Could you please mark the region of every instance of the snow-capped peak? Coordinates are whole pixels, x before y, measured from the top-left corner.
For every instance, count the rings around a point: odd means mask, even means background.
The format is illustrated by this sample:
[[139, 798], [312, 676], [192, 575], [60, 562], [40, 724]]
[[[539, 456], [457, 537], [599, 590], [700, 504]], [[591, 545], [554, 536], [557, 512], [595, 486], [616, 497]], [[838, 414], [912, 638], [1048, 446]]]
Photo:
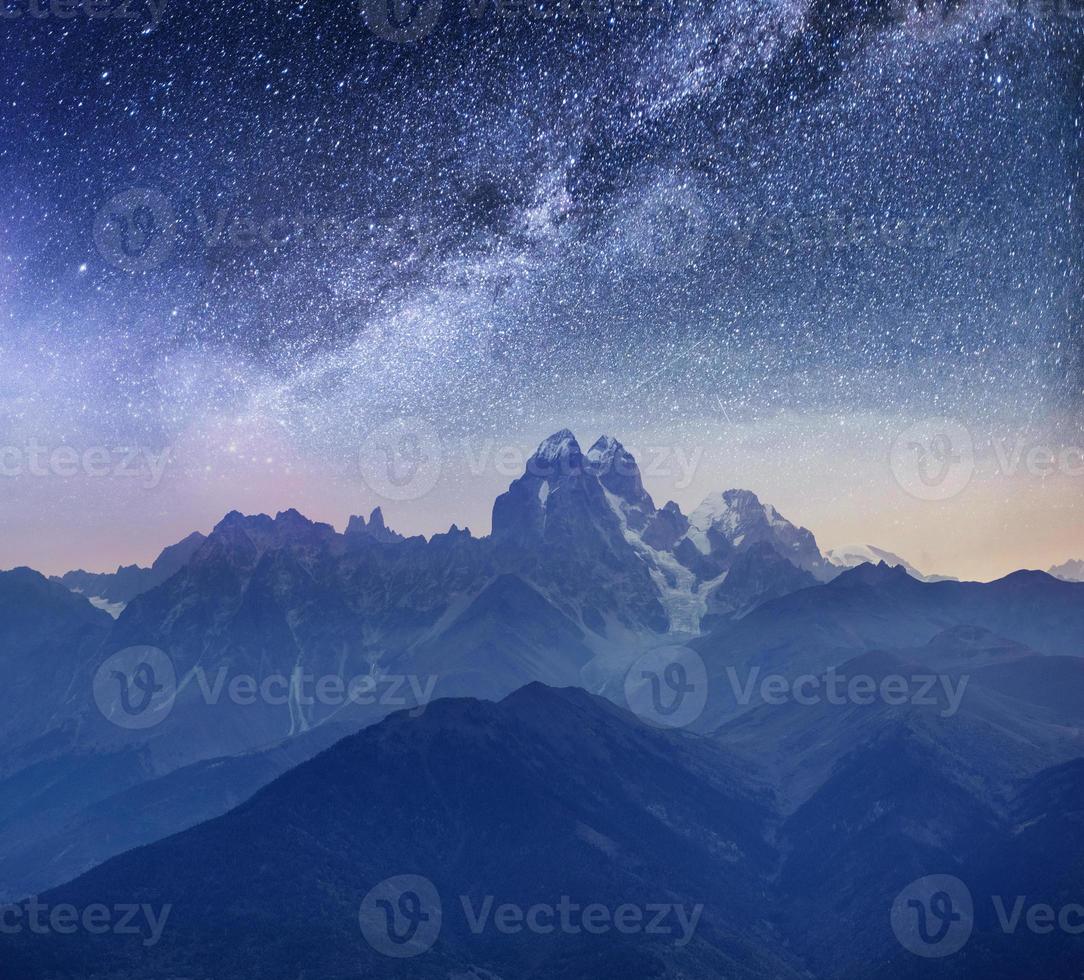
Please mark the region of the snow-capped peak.
[[822, 580], [831, 577], [831, 569], [822, 557], [811, 532], [790, 522], [773, 507], [762, 503], [752, 490], [731, 489], [711, 494], [691, 513], [686, 538], [704, 555], [723, 554], [739, 549], [747, 549], [761, 542], [768, 542], [781, 555], [800, 568], [809, 571]]
[[772, 525], [783, 520], [773, 507], [762, 505], [756, 494], [747, 490], [731, 489], [726, 491], [716, 492], [708, 495], [689, 517], [690, 525], [702, 531], [715, 527], [725, 530], [736, 530], [741, 523], [751, 517], [762, 516]]
[[913, 566], [903, 558], [891, 552], [873, 545], [863, 544], [851, 544], [829, 549], [825, 553], [825, 557], [834, 565], [846, 568], [853, 567], [865, 563], [869, 563], [875, 565], [882, 561], [892, 566], [901, 565], [909, 572], [914, 572]]
[[829, 549], [824, 554], [828, 562], [840, 569], [850, 569], [866, 563], [876, 565], [882, 562], [888, 565], [901, 567], [912, 577], [920, 581], [932, 582], [944, 580], [947, 576], [937, 575], [927, 575], [921, 572], [907, 560], [894, 553], [876, 546], [867, 544], [852, 544]]
[[625, 449], [620, 442], [609, 436], [601, 435], [587, 452], [586, 458], [592, 462], [601, 463], [611, 460], [620, 453], [624, 453]]
[[539, 446], [531, 460], [543, 463], [549, 463], [572, 457], [578, 457], [582, 454], [580, 447], [573, 433], [567, 429], [562, 429], [546, 438]]

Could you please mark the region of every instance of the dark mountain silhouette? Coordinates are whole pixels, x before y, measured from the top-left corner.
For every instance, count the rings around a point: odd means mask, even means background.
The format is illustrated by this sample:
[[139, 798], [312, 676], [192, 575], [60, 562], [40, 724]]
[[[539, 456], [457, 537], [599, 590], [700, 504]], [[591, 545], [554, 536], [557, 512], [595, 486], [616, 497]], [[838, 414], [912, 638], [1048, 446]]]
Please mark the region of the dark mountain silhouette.
[[[402, 712], [337, 744], [277, 779], [229, 814], [157, 843], [130, 852], [41, 897], [44, 903], [172, 905], [160, 942], [148, 948], [140, 936], [0, 936], [5, 962], [27, 980], [182, 975], [232, 978], [513, 976], [580, 977], [952, 976], [980, 980], [1003, 943], [984, 913], [977, 915], [975, 944], [930, 974], [927, 961], [901, 949], [888, 920], [894, 897], [915, 879], [932, 874], [957, 874], [979, 899], [984, 894], [1071, 896], [1080, 874], [1079, 820], [1084, 799], [1079, 740], [1042, 710], [985, 689], [952, 716], [918, 705], [763, 705], [708, 737], [661, 731], [585, 691], [529, 685], [499, 703], [460, 699], [436, 702], [420, 718]], [[487, 897], [525, 909], [564, 896], [579, 906], [704, 905], [691, 940], [679, 944], [673, 935], [501, 932], [491, 925], [473, 932], [463, 904], [476, 911]], [[372, 887], [402, 875], [423, 876], [439, 898], [442, 921], [433, 945], [408, 960], [384, 955], [359, 925], [359, 909]], [[1065, 935], [1037, 958], [1056, 980], [1071, 977]], [[874, 653], [849, 666], [880, 677], [909, 668], [900, 658]], [[1032, 743], [1026, 752], [1006, 753], [1017, 742]], [[992, 976], [1023, 976], [999, 965]], [[1007, 962], [1028, 968], [1018, 951]]]
[[[225, 813], [279, 775], [316, 754], [349, 732], [350, 727], [329, 724], [265, 750], [199, 762], [149, 779], [136, 754], [63, 760], [64, 766], [43, 767], [2, 782], [3, 796], [22, 805], [2, 813], [0, 834], [4, 855], [0, 860], [0, 901], [12, 900], [67, 881], [116, 854], [155, 841]], [[43, 795], [41, 786], [54, 787], [59, 783], [68, 789], [62, 794]]]
[[[124, 893], [143, 903], [173, 903], [169, 927], [153, 949], [112, 937], [62, 936], [57, 944], [33, 942], [42, 937], [0, 937], [4, 960], [28, 977], [165, 975], [183, 965], [190, 974], [231, 978], [316, 976], [439, 977], [477, 967], [498, 976], [546, 975], [567, 977], [696, 975], [799, 976], [770, 924], [764, 920], [761, 869], [772, 860], [763, 836], [768, 812], [758, 794], [744, 789], [723, 752], [711, 742], [652, 730], [606, 702], [576, 690], [554, 690], [532, 683], [500, 703], [454, 700], [437, 702], [419, 719], [400, 714], [345, 740], [282, 777], [222, 818], [113, 860], [42, 900], [117, 903]], [[480, 907], [488, 895], [526, 908], [568, 897], [574, 904], [705, 906], [690, 941], [679, 945], [674, 935], [562, 933], [505, 935], [492, 926], [473, 934], [459, 896]], [[358, 926], [359, 902], [378, 881], [404, 873], [426, 876], [440, 896], [444, 916], [439, 937], [430, 952], [406, 962], [382, 955], [367, 944]]]

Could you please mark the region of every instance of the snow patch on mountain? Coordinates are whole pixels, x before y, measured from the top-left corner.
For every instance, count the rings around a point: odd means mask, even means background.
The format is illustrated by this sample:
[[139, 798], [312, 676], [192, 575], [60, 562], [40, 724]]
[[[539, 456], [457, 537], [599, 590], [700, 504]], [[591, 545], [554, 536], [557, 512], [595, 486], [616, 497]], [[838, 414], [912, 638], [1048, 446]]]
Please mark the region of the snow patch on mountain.
[[87, 596], [88, 600], [94, 607], [102, 610], [110, 615], [113, 619], [117, 619], [128, 603], [121, 601], [113, 602], [107, 598], [100, 596]]
[[772, 505], [762, 503], [754, 492], [747, 490], [732, 489], [708, 495], [689, 517], [689, 528], [684, 537], [703, 555], [726, 558], [728, 553], [743, 552], [767, 541], [775, 551], [797, 567], [810, 572], [823, 581], [830, 578], [832, 570], [822, 555], [811, 532], [788, 521]]
[[706, 598], [699, 588], [696, 575], [682, 564], [670, 553], [657, 550], [646, 544], [636, 532], [629, 528], [622, 499], [604, 488], [605, 497], [618, 520], [625, 539], [648, 565], [651, 576], [659, 591], [660, 599], [669, 618], [671, 633], [699, 635], [701, 621], [707, 610]]
[[709, 494], [693, 512], [690, 516], [690, 524], [706, 532], [711, 527], [717, 527], [732, 533], [749, 520], [752, 514], [762, 515], [770, 527], [777, 528], [788, 528], [792, 525], [770, 504], [762, 504], [755, 494], [746, 490], [728, 490]]
[[573, 433], [567, 429], [563, 429], [546, 438], [539, 446], [533, 458], [536, 462], [555, 462], [567, 457], [580, 455], [580, 447]]
[[864, 563], [877, 564], [882, 561], [890, 565], [904, 567], [906, 571], [914, 577], [920, 578], [921, 574], [907, 561], [898, 555], [873, 545], [863, 544], [850, 544], [826, 550], [825, 556], [832, 564], [844, 568], [851, 568]]

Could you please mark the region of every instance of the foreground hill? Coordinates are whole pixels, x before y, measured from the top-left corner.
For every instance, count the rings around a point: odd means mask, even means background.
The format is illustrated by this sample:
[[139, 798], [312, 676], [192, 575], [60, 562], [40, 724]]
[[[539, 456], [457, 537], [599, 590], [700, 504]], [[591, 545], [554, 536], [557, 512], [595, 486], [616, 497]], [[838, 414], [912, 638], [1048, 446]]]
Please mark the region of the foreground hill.
[[[370, 977], [773, 977], [928, 976], [1020, 978], [1035, 936], [1007, 937], [992, 914], [991, 896], [1026, 894], [1043, 901], [1066, 902], [1081, 883], [1082, 717], [1061, 706], [1019, 702], [996, 691], [1000, 680], [964, 700], [955, 715], [915, 705], [764, 705], [708, 737], [661, 731], [585, 691], [530, 685], [497, 704], [466, 699], [435, 702], [420, 718], [398, 713], [286, 773], [229, 814], [115, 859], [41, 898], [46, 907], [136, 904], [153, 912], [140, 934], [0, 936], [0, 956], [25, 980], [133, 980], [150, 975], [223, 980]], [[929, 960], [900, 945], [890, 915], [895, 899], [918, 878], [955, 875], [972, 894], [976, 910], [972, 939], [932, 974]], [[1043, 976], [1068, 980], [1080, 939], [1062, 933], [1042, 948]], [[896, 657], [873, 655], [849, 666], [876, 675], [908, 666]], [[659, 932], [635, 927], [646, 909], [665, 910]], [[595, 904], [590, 930], [577, 916]]]
[[[44, 898], [43, 902], [172, 904], [167, 927], [155, 947], [110, 936], [0, 937], [0, 954], [22, 977], [124, 977], [179, 974], [223, 978], [443, 977], [478, 966], [498, 976], [799, 976], [777, 935], [760, 913], [764, 905], [762, 870], [773, 861], [764, 837], [769, 811], [762, 796], [746, 788], [722, 750], [708, 741], [649, 730], [624, 712], [583, 692], [531, 685], [498, 704], [468, 700], [437, 701], [420, 719], [400, 714], [347, 739], [277, 780], [229, 815], [120, 857]], [[528, 909], [537, 903], [616, 906], [680, 906], [688, 922], [702, 904], [694, 932], [680, 945], [679, 913], [670, 914], [667, 935], [572, 932], [502, 934], [492, 923], [475, 935], [460, 896], [476, 911], [491, 899]], [[359, 907], [367, 892], [384, 879], [406, 874], [424, 876], [440, 897], [444, 921], [433, 947], [410, 961], [385, 956], [366, 941], [359, 926]]]

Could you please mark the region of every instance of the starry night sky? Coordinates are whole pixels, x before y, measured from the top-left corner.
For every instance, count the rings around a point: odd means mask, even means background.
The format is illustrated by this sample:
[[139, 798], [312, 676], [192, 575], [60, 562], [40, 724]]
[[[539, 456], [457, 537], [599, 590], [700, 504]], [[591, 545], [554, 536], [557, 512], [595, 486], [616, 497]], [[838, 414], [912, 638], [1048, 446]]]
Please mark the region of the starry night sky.
[[[0, 565], [28, 564], [48, 572], [145, 560], [192, 529], [206, 530], [228, 510], [298, 510], [338, 525], [380, 503], [392, 527], [429, 534], [454, 522], [487, 532], [491, 499], [510, 482], [515, 456], [566, 425], [588, 446], [603, 431], [659, 462], [645, 480], [659, 504], [672, 497], [688, 511], [709, 490], [747, 486], [829, 546], [866, 541], [901, 553], [924, 571], [983, 577], [1084, 556], [1081, 454], [1084, 439], [1082, 327], [1084, 8], [1077, 0], [912, 9], [895, 2], [564, 0], [495, 8], [491, 0], [429, 0], [398, 41], [375, 0], [359, 3], [171, 3], [156, 14], [143, 0], [100, 0], [111, 16], [62, 18], [43, 1], [7, 0], [0, 28], [0, 444], [41, 447], [170, 449], [162, 480], [23, 472], [0, 478]], [[975, 476], [948, 500], [920, 500], [899, 486], [888, 460], [899, 433], [932, 416], [964, 426], [975, 446]], [[416, 500], [384, 500], [359, 474], [359, 453], [402, 418], [441, 463], [436, 486]], [[1062, 462], [1041, 472], [1011, 458], [1037, 446]]]

